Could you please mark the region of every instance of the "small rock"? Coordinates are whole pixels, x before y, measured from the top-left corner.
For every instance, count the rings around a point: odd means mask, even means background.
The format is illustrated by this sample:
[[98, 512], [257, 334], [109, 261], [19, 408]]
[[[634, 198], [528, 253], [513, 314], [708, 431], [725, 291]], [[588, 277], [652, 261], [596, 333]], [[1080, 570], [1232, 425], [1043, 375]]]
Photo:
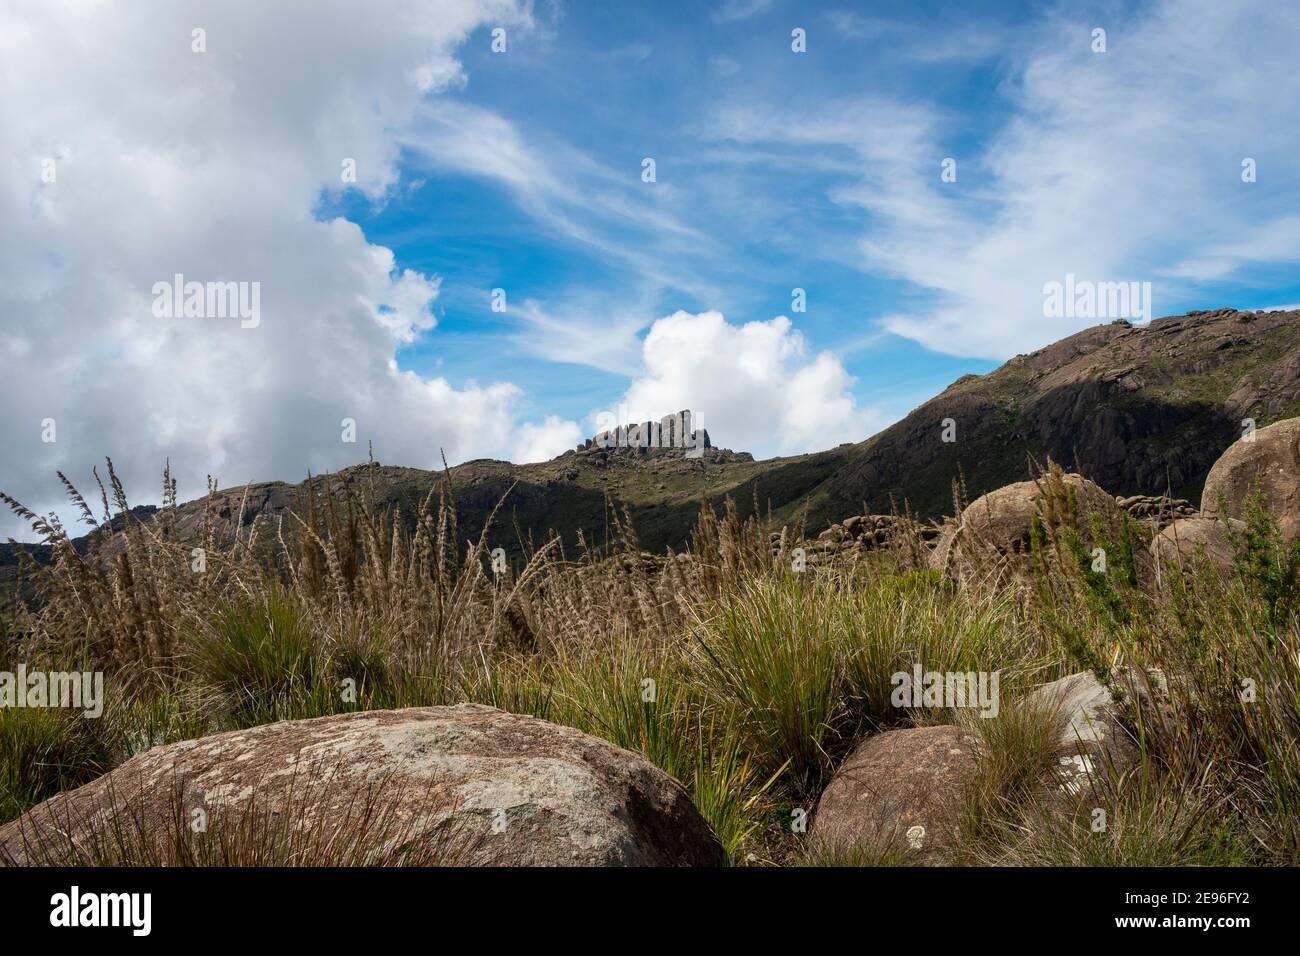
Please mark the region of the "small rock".
[[1108, 768], [1113, 767], [1116, 773], [1122, 773], [1137, 763], [1138, 749], [1121, 720], [1123, 707], [1090, 670], [1040, 686], [1025, 698], [1026, 705], [1042, 707], [1060, 720], [1058, 769], [1059, 790], [1072, 796], [1091, 790], [1090, 779], [1103, 779]]

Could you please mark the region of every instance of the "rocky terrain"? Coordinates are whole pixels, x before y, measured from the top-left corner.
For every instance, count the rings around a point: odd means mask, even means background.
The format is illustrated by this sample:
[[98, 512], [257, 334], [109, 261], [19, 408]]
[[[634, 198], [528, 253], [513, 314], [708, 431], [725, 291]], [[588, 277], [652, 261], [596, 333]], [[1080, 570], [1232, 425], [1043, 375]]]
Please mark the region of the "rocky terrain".
[[[1300, 416], [1238, 435], [1209, 467], [1198, 508], [1186, 500], [1116, 494], [1055, 464], [1035, 479], [1007, 484], [972, 500], [953, 520], [923, 530], [908, 516], [863, 513], [837, 521], [811, 542], [777, 536], [772, 580], [799, 593], [793, 627], [754, 590], [725, 614], [694, 616], [704, 656], [686, 631], [669, 626], [686, 651], [677, 679], [715, 704], [741, 694], [737, 719], [759, 722], [756, 735], [725, 742], [723, 770], [680, 762], [672, 749], [687, 740], [680, 728], [641, 722], [700, 713], [676, 710], [643, 675], [665, 665], [647, 658], [629, 672], [609, 671], [606, 649], [590, 647], [585, 627], [569, 653], [595, 652], [599, 665], [570, 690], [570, 718], [587, 722], [590, 705], [636, 688], [639, 703], [618, 697], [598, 727], [623, 747], [577, 728], [476, 703], [389, 708], [266, 721], [141, 749], [112, 770], [37, 803], [0, 828], [0, 864], [253, 863], [540, 865], [719, 865], [731, 861], [762, 824], [736, 822], [767, 791], [749, 778], [750, 758], [789, 776], [787, 795], [812, 809], [793, 859], [933, 865], [970, 862], [972, 833], [993, 856], [1014, 852], [987, 832], [1001, 813], [1018, 841], [1039, 828], [1050, 836], [1014, 851], [1019, 861], [1091, 859], [1070, 828], [1106, 800], [1115, 815], [1144, 792], [1131, 781], [1159, 747], [1183, 747], [1185, 759], [1294, 769], [1294, 661], [1255, 632], [1295, 618], [1268, 566], [1253, 586], [1234, 560], [1232, 536], [1266, 512], [1278, 539], [1269, 561], [1300, 568]], [[919, 680], [934, 619], [896, 645], [841, 645], [863, 603], [852, 593], [822, 632], [811, 609], [837, 592], [793, 585], [782, 563], [797, 548], [828, 564], [911, 542], [913, 576], [845, 580], [890, 596], [883, 607], [910, 623], [926, 611], [925, 588], [943, 616], [962, 606], [975, 615], [957, 631], [974, 653], [982, 636], [1011, 641], [1023, 618], [986, 628], [981, 593], [1016, 595], [997, 613], [1016, 614], [1038, 559], [1051, 550], [1067, 555], [1072, 535], [1092, 569], [1062, 562], [1063, 582], [1080, 571], [1156, 621], [1168, 599], [1160, 580], [1180, 566], [1215, 588], [1234, 587], [1263, 614], [1226, 653], [1175, 653], [1134, 667], [1122, 657], [1142, 641], [1087, 651], [1098, 664], [1039, 680], [1004, 697], [992, 676], [1016, 678], [1024, 648], [1008, 643], [978, 680], [990, 699], [899, 701], [829, 738], [826, 723], [868, 704], [878, 684], [842, 685], [867, 665], [896, 685], [900, 660], [912, 659]], [[247, 685], [240, 645], [220, 644], [217, 677], [244, 703], [280, 684], [280, 694], [328, 659], [285, 668], [277, 657], [258, 683]], [[1169, 860], [1238, 861], [1246, 844], [1225, 847], [1211, 830], [1152, 803], [1141, 813], [1184, 829]], [[1218, 658], [1254, 653], [1247, 674], [1269, 672], [1277, 703], [1256, 714], [1246, 697], [1226, 696]], [[328, 661], [374, 679], [388, 665], [359, 646], [331, 641]], [[843, 664], [805, 685], [805, 672], [765, 669], [787, 651], [799, 664], [844, 652]], [[1120, 860], [1147, 860], [1162, 838], [1120, 829], [1114, 838]], [[1282, 861], [1294, 821], [1277, 813], [1294, 776], [1281, 775], [1262, 818], [1282, 826]], [[265, 642], [300, 639], [273, 597]], [[515, 706], [543, 709], [551, 705], [555, 672], [537, 676], [546, 694], [513, 698]], [[759, 642], [726, 645], [725, 634], [756, 612]], [[975, 720], [932, 723], [925, 715], [974, 706], [983, 708]], [[254, 502], [261, 512], [290, 506], [275, 488]], [[874, 642], [888, 631], [887, 615], [857, 636]], [[648, 756], [691, 773], [691, 790]], [[1169, 640], [1182, 641], [1192, 618], [1178, 616]], [[298, 706], [335, 708], [337, 703], [309, 695]], [[969, 680], [975, 694], [976, 674], [946, 670], [943, 679]], [[1184, 799], [1182, 778], [1170, 777], [1168, 794]], [[684, 588], [665, 603], [691, 599], [704, 589]], [[1193, 640], [1221, 639], [1222, 621]], [[564, 620], [590, 600], [565, 601]], [[704, 552], [680, 555], [692, 573]], [[612, 681], [592, 697], [593, 674]], [[1226, 756], [1245, 734], [1252, 749]], [[774, 712], [794, 720], [762, 729]], [[718, 800], [729, 784], [747, 796]], [[718, 655], [738, 652], [735, 672]], [[222, 517], [243, 524], [247, 508]], [[799, 721], [820, 706], [827, 718]]]
[[[966, 376], [889, 428], [865, 442], [804, 500], [813, 524], [855, 511], [865, 501], [871, 511], [888, 511], [890, 502], [906, 499], [918, 514], [929, 517], [951, 512], [951, 480], [961, 470], [971, 498], [1031, 475], [1031, 459], [1043, 464], [1049, 456], [1119, 496], [1165, 495], [1198, 501], [1210, 467], [1228, 445], [1243, 433], [1243, 420], [1252, 418], [1259, 427], [1300, 413], [1300, 312], [1243, 312], [1221, 309], [1158, 319], [1143, 327], [1121, 322], [1090, 328], [1033, 353], [1016, 357], [986, 376]], [[944, 418], [955, 422], [956, 442], [944, 443], [940, 439]]]

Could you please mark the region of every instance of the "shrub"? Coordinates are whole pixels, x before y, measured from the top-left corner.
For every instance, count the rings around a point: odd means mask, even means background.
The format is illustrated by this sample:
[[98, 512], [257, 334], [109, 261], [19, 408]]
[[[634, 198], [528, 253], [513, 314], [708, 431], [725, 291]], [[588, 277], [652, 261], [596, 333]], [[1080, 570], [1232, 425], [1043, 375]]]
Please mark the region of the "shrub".
[[80, 712], [51, 708], [7, 708], [0, 708], [0, 823], [7, 822], [25, 812], [32, 806], [61, 791], [77, 787], [108, 771], [120, 760], [123, 747], [106, 717], [86, 718]]
[[186, 662], [210, 710], [230, 719], [236, 726], [251, 726], [287, 718], [318, 715], [320, 701], [316, 647], [310, 622], [293, 599], [274, 587], [257, 597], [224, 602], [214, 609], [213, 619], [186, 640]]

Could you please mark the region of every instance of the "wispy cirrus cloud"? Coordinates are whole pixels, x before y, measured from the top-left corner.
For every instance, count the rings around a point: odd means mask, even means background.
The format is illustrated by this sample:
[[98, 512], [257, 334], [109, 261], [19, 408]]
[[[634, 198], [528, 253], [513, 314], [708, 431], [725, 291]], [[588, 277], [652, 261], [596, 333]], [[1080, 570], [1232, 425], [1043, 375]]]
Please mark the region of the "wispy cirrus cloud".
[[775, 0], [723, 0], [715, 6], [711, 16], [714, 22], [726, 23], [748, 19], [771, 8]]
[[425, 104], [418, 121], [404, 134], [403, 144], [418, 163], [456, 174], [497, 182], [512, 193], [523, 210], [558, 237], [590, 247], [648, 282], [707, 296], [716, 293], [716, 288], [692, 263], [714, 246], [711, 237], [678, 214], [673, 184], [642, 181], [639, 161], [623, 169], [615, 169], [569, 143], [548, 138], [531, 139], [517, 124], [488, 109], [466, 102], [447, 99]]
[[1013, 57], [1020, 45], [1020, 38], [1013, 24], [995, 21], [979, 23], [967, 21], [959, 23], [953, 29], [935, 30], [931, 22], [923, 20], [899, 20], [845, 8], [835, 8], [823, 12], [820, 20], [840, 38], [852, 41], [868, 41], [874, 44], [873, 52], [881, 58], [919, 64], [931, 64]]
[[[1001, 125], [972, 139], [969, 127], [926, 100], [887, 99], [869, 106], [859, 97], [836, 99], [811, 116], [760, 108], [752, 115], [732, 111], [719, 126], [721, 133], [744, 142], [790, 144], [852, 153], [862, 170], [826, 186], [828, 198], [863, 211], [858, 263], [861, 270], [901, 281], [928, 297], [928, 304], [885, 316], [884, 328], [941, 352], [1001, 358], [1049, 342], [1094, 321], [1044, 319], [1042, 286], [1069, 273], [1098, 281], [1152, 280], [1157, 303], [1192, 294], [1201, 281], [1244, 278], [1248, 272], [1300, 261], [1294, 210], [1300, 203], [1297, 177], [1279, 173], [1300, 146], [1300, 130], [1288, 118], [1300, 92], [1300, 78], [1286, 66], [1300, 37], [1300, 11], [1267, 3], [1213, 4], [1191, 0], [1172, 0], [1108, 21], [1108, 51], [1091, 50], [1093, 19], [1057, 12], [1021, 38], [1023, 58], [1001, 89], [1009, 107]], [[1255, 157], [1264, 173], [1256, 184], [1241, 181], [1242, 158]], [[949, 156], [957, 160], [957, 182], [940, 181], [940, 162]], [[1213, 62], [1233, 62], [1233, 70], [1214, 70]]]
[[551, 362], [576, 365], [630, 375], [638, 370], [641, 345], [639, 335], [650, 324], [653, 308], [649, 295], [629, 302], [594, 293], [578, 291], [558, 294], [545, 303], [529, 298], [512, 307], [511, 316], [523, 324], [513, 335], [513, 341], [523, 351]]

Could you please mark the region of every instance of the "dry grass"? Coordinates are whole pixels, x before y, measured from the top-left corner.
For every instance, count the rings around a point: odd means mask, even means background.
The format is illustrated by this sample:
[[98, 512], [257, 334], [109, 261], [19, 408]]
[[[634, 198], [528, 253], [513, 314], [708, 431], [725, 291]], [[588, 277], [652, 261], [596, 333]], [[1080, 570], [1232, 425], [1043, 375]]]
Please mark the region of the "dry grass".
[[[951, 711], [901, 712], [889, 704], [890, 675], [920, 662], [927, 671], [1001, 671], [1005, 706], [998, 720], [978, 722], [984, 741], [980, 782], [970, 801], [968, 862], [1295, 862], [1300, 859], [1300, 631], [1285, 592], [1287, 552], [1265, 526], [1244, 548], [1240, 571], [1225, 577], [1207, 566], [1163, 576], [1159, 588], [1089, 572], [1080, 532], [1089, 517], [1071, 513], [1068, 493], [1051, 494], [1033, 578], [960, 589], [923, 565], [928, 551], [914, 521], [886, 548], [793, 574], [789, 557], [801, 532], [704, 506], [686, 555], [648, 558], [625, 519], [606, 548], [545, 542], [503, 572], [492, 571], [491, 522], [477, 541], [464, 542], [456, 525], [454, 489], [443, 481], [410, 514], [375, 507], [373, 495], [319, 496], [312, 485], [293, 515], [272, 524], [256, 519], [225, 541], [203, 522], [204, 570], [195, 570], [194, 542], [177, 535], [174, 486], [164, 475], [165, 507], [148, 523], [133, 518], [110, 462], [98, 517], [66, 479], [70, 496], [93, 531], [90, 549], [79, 554], [66, 529], [4, 498], [55, 550], [51, 567], [32, 566], [41, 601], [9, 610], [3, 626], [5, 654], [30, 666], [67, 662], [105, 671], [110, 707], [92, 729], [0, 710], [0, 821], [152, 745], [241, 726], [362, 709], [479, 702], [577, 727], [640, 753], [684, 783], [736, 863], [854, 862], [858, 856], [809, 857], [789, 826], [791, 807], [810, 807], [837, 764], [862, 734], [915, 721], [959, 720]], [[1126, 667], [1164, 671], [1171, 705], [1136, 708], [1129, 718], [1141, 742], [1143, 772], [1103, 797], [1124, 822], [1106, 841], [1081, 843], [1087, 824], [1032, 804], [1047, 750], [1045, 722], [1013, 705], [1028, 687], [1087, 667], [1107, 676]], [[233, 833], [224, 858], [251, 859]], [[1241, 700], [1243, 678], [1260, 688], [1254, 703]], [[1197, 800], [1179, 799], [1193, 781]]]

